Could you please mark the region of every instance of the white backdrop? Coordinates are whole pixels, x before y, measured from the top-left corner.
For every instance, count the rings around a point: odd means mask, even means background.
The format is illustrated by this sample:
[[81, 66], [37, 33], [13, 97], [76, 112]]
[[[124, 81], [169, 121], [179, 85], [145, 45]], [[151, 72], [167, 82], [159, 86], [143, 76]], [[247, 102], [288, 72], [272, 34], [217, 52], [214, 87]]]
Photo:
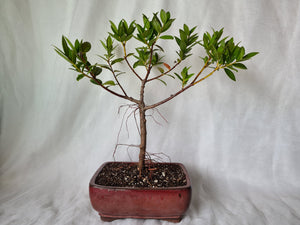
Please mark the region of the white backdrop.
[[[233, 82], [221, 71], [199, 85], [159, 108], [160, 112], [169, 122], [164, 122], [156, 112], [155, 117], [162, 125], [158, 125], [149, 118], [149, 128], [148, 151], [153, 152], [163, 152], [171, 157], [172, 161], [184, 163], [191, 176], [193, 187], [193, 197], [191, 206], [181, 224], [204, 225], [244, 225], [249, 224], [300, 225], [300, 80], [300, 34], [300, 4], [298, 0], [222, 0], [149, 1], [95, 0], [84, 1], [52, 0], [31, 1], [1, 0], [0, 5], [0, 77], [1, 173], [0, 218], [1, 224], [102, 224], [97, 214], [90, 206], [88, 194], [88, 182], [94, 172], [103, 162], [113, 160], [112, 155], [124, 110], [118, 115], [118, 107], [127, 103], [99, 89], [86, 80], [76, 81], [76, 76], [53, 50], [52, 44], [60, 46], [61, 34], [67, 35], [72, 41], [76, 38], [90, 41], [93, 47], [90, 56], [96, 62], [96, 54], [103, 53], [99, 40], [106, 38], [106, 32], [110, 30], [109, 20], [116, 22], [123, 18], [130, 21], [135, 19], [140, 23], [142, 13], [149, 16], [162, 8], [169, 10], [176, 19], [172, 31], [176, 36], [183, 23], [193, 26], [197, 25], [200, 36], [212, 27], [218, 29], [225, 27], [225, 35], [232, 35], [246, 47], [246, 51], [260, 51], [259, 55], [246, 63], [248, 70], [237, 73], [237, 82]], [[160, 99], [181, 87], [179, 82], [168, 78], [169, 83], [167, 89], [159, 82], [146, 90], [148, 104]], [[169, 224], [163, 221], [126, 219], [115, 221], [110, 224]], [[136, 157], [136, 149], [120, 148], [116, 155], [116, 160], [129, 160]], [[136, 144], [139, 136], [133, 128], [128, 138], [124, 125], [119, 142]], [[194, 57], [186, 61], [194, 66], [191, 70], [195, 71], [200, 68], [198, 55], [204, 51], [198, 46], [194, 51]], [[170, 53], [165, 59], [170, 65], [175, 58], [174, 46], [166, 47]], [[133, 96], [135, 81], [131, 80], [127, 86]], [[129, 120], [128, 127], [134, 128], [133, 120]]]

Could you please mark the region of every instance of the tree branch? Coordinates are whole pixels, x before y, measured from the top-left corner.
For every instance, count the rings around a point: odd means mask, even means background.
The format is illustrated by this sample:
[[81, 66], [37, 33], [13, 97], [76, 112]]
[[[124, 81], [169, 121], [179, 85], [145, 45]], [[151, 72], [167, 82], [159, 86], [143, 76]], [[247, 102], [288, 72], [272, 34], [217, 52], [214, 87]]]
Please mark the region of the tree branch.
[[[174, 94], [171, 95], [167, 98], [161, 101], [151, 105], [145, 107], [145, 110], [151, 109], [156, 107], [169, 101], [172, 99], [185, 91], [196, 84], [204, 80], [210, 76], [216, 71], [221, 68], [219, 66], [218, 64], [215, 69], [207, 75], [199, 80], [195, 82], [195, 78], [193, 82], [192, 82], [187, 86], [183, 88]], [[204, 66], [198, 74], [204, 70], [204, 69], [206, 68], [203, 68], [208, 66]]]
[[104, 86], [96, 77], [96, 76], [91, 73], [92, 77], [93, 80], [100, 86], [107, 91], [116, 96], [130, 101], [138, 104], [139, 102], [139, 101], [131, 97], [124, 95], [122, 95], [109, 89], [109, 88]]
[[200, 75], [201, 75], [205, 68], [206, 70], [207, 66], [208, 68], [209, 62], [211, 59], [210, 55], [208, 59], [202, 68], [196, 76], [192, 82], [192, 83], [196, 82], [196, 81]]
[[131, 65], [128, 60], [127, 57], [128, 56], [126, 52], [125, 43], [123, 43], [124, 58], [128, 66], [131, 70], [137, 77], [141, 82], [142, 80], [142, 79], [137, 73]]
[[150, 81], [158, 79], [163, 76], [170, 72], [178, 66], [182, 61], [183, 60], [181, 60], [177, 62], [172, 68], [165, 72], [160, 74], [160, 75], [157, 76], [146, 81]]
[[150, 53], [149, 64], [146, 75], [144, 80], [145, 82], [146, 83], [150, 74], [152, 67], [151, 62], [152, 64], [153, 50], [153, 49], [155, 42], [154, 42], [151, 47], [150, 49]]
[[107, 62], [115, 79], [118, 85], [121, 89], [124, 94], [124, 95], [128, 97], [125, 91], [121, 85], [118, 79], [117, 78], [116, 74], [115, 73], [109, 60], [107, 60]]
[[[82, 73], [85, 76], [89, 78], [94, 80], [97, 84], [107, 91], [116, 96], [130, 101], [138, 104], [140, 102], [132, 97], [127, 96], [126, 94], [124, 95], [122, 95], [109, 89], [109, 88], [104, 86], [96, 77], [90, 70], [90, 69], [86, 64], [85, 68], [88, 72], [89, 74], [90, 72], [91, 77], [86, 74], [82, 71], [81, 71], [76, 67], [78, 70], [78, 72]], [[86, 63], [86, 60], [82, 57], [80, 57], [80, 58], [83, 63]]]

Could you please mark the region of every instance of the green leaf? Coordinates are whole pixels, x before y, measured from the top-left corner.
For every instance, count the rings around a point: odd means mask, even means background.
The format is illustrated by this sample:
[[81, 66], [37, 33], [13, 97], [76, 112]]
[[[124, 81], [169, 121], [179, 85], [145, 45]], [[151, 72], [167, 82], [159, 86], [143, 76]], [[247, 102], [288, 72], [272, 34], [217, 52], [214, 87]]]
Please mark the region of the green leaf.
[[243, 61], [248, 60], [259, 53], [260, 52], [252, 52], [247, 54], [242, 58], [243, 59], [238, 61]]
[[181, 42], [180, 38], [179, 38], [175, 36], [176, 43], [177, 43], [179, 47]]
[[186, 51], [186, 47], [187, 47], [185, 42], [183, 41], [181, 41], [180, 46], [181, 51], [184, 52]]
[[234, 73], [230, 70], [226, 68], [224, 68], [225, 73], [229, 76], [228, 77], [234, 81], [236, 81]]
[[94, 68], [93, 66], [92, 72], [95, 76], [99, 75], [102, 71], [103, 70], [99, 67], [95, 66]]
[[112, 49], [114, 47], [112, 46], [113, 44], [111, 36], [108, 36], [107, 40], [106, 38], [107, 47], [108, 49]]
[[54, 46], [56, 52], [63, 58], [70, 63], [73, 64], [73, 62], [63, 53], [65, 52], [63, 52], [58, 48]]
[[115, 86], [116, 85], [114, 81], [110, 80], [108, 81], [107, 81], [102, 85]]
[[159, 37], [161, 38], [159, 39], [174, 39], [174, 37], [170, 35], [164, 35]]
[[107, 50], [107, 47], [105, 43], [101, 40], [100, 41], [105, 50]]
[[242, 59], [244, 56], [245, 52], [245, 48], [244, 47], [240, 47], [240, 51], [238, 57], [237, 55], [237, 60], [242, 60]]
[[79, 74], [76, 79], [78, 81], [82, 79], [83, 77], [84, 79], [84, 74]]
[[62, 36], [62, 45], [65, 55], [68, 56], [69, 54], [70, 49], [69, 48], [66, 41], [64, 36]]
[[119, 23], [118, 28], [118, 34], [119, 36], [123, 36], [124, 34], [124, 23], [122, 19]]
[[228, 67], [228, 68], [236, 72], [238, 72], [238, 70], [231, 65], [229, 66]]
[[158, 47], [157, 51], [158, 49], [163, 52], [164, 52], [164, 49], [160, 46], [156, 44], [155, 46]]
[[164, 73], [164, 69], [160, 67], [158, 67], [156, 68], [160, 71], [158, 72]]
[[126, 20], [123, 19], [123, 21], [122, 19], [124, 31], [127, 35], [128, 33], [128, 25], [126, 21]]
[[160, 79], [157, 79], [164, 84], [166, 87], [167, 85], [168, 84], [164, 81]]
[[115, 24], [111, 21], [109, 21], [111, 25], [111, 28], [114, 33], [114, 34], [118, 34], [118, 30]]
[[91, 48], [91, 44], [88, 42], [84, 42], [83, 44], [82, 42], [81, 49], [83, 52], [88, 52]]
[[[171, 19], [167, 21], [162, 28], [161, 32], [164, 32], [168, 30], [171, 26], [175, 19]], [[168, 13], [167, 14], [168, 16]]]
[[143, 66], [143, 63], [141, 61], [137, 61], [133, 64], [133, 68], [136, 68], [138, 66]]
[[161, 21], [162, 21], [164, 25], [167, 21], [168, 20], [166, 12], [162, 9], [161, 8], [160, 15]]
[[133, 55], [134, 55], [134, 53], [130, 53], [126, 55], [128, 56], [126, 57], [129, 57]]
[[150, 22], [148, 18], [148, 17], [143, 14], [143, 17], [144, 27], [148, 29], [150, 28]]
[[66, 37], [64, 36], [65, 39], [68, 43], [72, 50], [75, 50], [75, 48], [72, 43], [73, 42], [69, 42], [71, 41]]
[[111, 69], [108, 65], [102, 64], [99, 65], [103, 68], [111, 71]]
[[182, 80], [181, 76], [177, 73], [173, 73], [177, 76], [176, 77], [182, 81]]
[[187, 40], [187, 35], [184, 31], [180, 29], [179, 31], [180, 33], [180, 39], [184, 42], [188, 41]]
[[190, 32], [188, 27], [185, 23], [183, 27], [184, 29], [184, 31], [187, 36], [188, 34], [189, 36]]
[[111, 62], [111, 65], [114, 65], [116, 63], [121, 62], [125, 59], [123, 58], [118, 58], [114, 60]]
[[69, 57], [74, 64], [76, 64], [76, 50], [72, 50], [74, 51], [69, 51]]
[[165, 74], [165, 75], [170, 77], [174, 79], [175, 79], [175, 77], [169, 74]]
[[80, 44], [78, 40], [79, 39], [76, 39], [75, 43], [75, 47], [77, 54], [79, 52]]
[[[96, 85], [99, 85], [102, 84], [102, 81], [100, 79], [97, 79], [95, 80], [94, 78], [91, 78], [90, 81], [92, 83]], [[96, 81], [96, 80], [98, 80]], [[98, 82], [97, 82], [98, 81]]]
[[244, 64], [240, 63], [234, 63], [233, 66], [240, 69], [247, 69], [247, 68]]
[[196, 25], [195, 27], [194, 27], [191, 29], [189, 34], [192, 34], [197, 27]]
[[155, 16], [151, 22], [152, 25], [156, 32], [159, 33], [161, 32], [161, 24], [160, 23], [156, 17]]
[[[121, 72], [121, 71], [115, 75], [118, 76], [119, 76], [123, 74], [126, 74], [126, 72]], [[116, 71], [115, 70], [115, 72], [116, 72]]]

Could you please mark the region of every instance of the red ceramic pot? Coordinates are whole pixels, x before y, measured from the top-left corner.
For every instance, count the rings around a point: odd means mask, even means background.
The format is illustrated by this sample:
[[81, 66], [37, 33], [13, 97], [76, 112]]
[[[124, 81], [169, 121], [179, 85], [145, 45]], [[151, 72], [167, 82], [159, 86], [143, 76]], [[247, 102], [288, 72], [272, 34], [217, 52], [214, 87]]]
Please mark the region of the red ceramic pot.
[[189, 177], [185, 168], [182, 164], [176, 163], [172, 163], [179, 165], [185, 173], [187, 182], [185, 186], [166, 188], [144, 188], [122, 187], [103, 186], [95, 183], [96, 177], [107, 163], [119, 163], [117, 162], [107, 162], [102, 165], [93, 176], [90, 182], [89, 189], [91, 203], [93, 207], [99, 214], [103, 221], [112, 221], [116, 219], [127, 218], [154, 219], [160, 219], [175, 222], [180, 222], [190, 203], [191, 197], [191, 185]]

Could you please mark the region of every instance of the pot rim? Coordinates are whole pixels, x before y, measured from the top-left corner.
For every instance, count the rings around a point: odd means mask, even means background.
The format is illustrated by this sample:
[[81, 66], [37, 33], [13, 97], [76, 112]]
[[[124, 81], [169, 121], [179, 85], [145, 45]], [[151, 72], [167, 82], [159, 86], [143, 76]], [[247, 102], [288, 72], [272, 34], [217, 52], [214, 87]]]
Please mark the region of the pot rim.
[[187, 181], [186, 185], [174, 187], [128, 187], [110, 186], [100, 185], [95, 183], [95, 181], [98, 175], [105, 165], [109, 164], [110, 163], [126, 163], [137, 164], [137, 162], [121, 161], [110, 161], [103, 163], [99, 168], [94, 174], [89, 183], [90, 187], [94, 187], [103, 189], [120, 190], [157, 190], [164, 191], [162, 190], [185, 189], [191, 189], [191, 182], [187, 171], [185, 167], [182, 163], [172, 162], [155, 162], [152, 164], [175, 164], [180, 166], [184, 173], [186, 177], [186, 181]]

